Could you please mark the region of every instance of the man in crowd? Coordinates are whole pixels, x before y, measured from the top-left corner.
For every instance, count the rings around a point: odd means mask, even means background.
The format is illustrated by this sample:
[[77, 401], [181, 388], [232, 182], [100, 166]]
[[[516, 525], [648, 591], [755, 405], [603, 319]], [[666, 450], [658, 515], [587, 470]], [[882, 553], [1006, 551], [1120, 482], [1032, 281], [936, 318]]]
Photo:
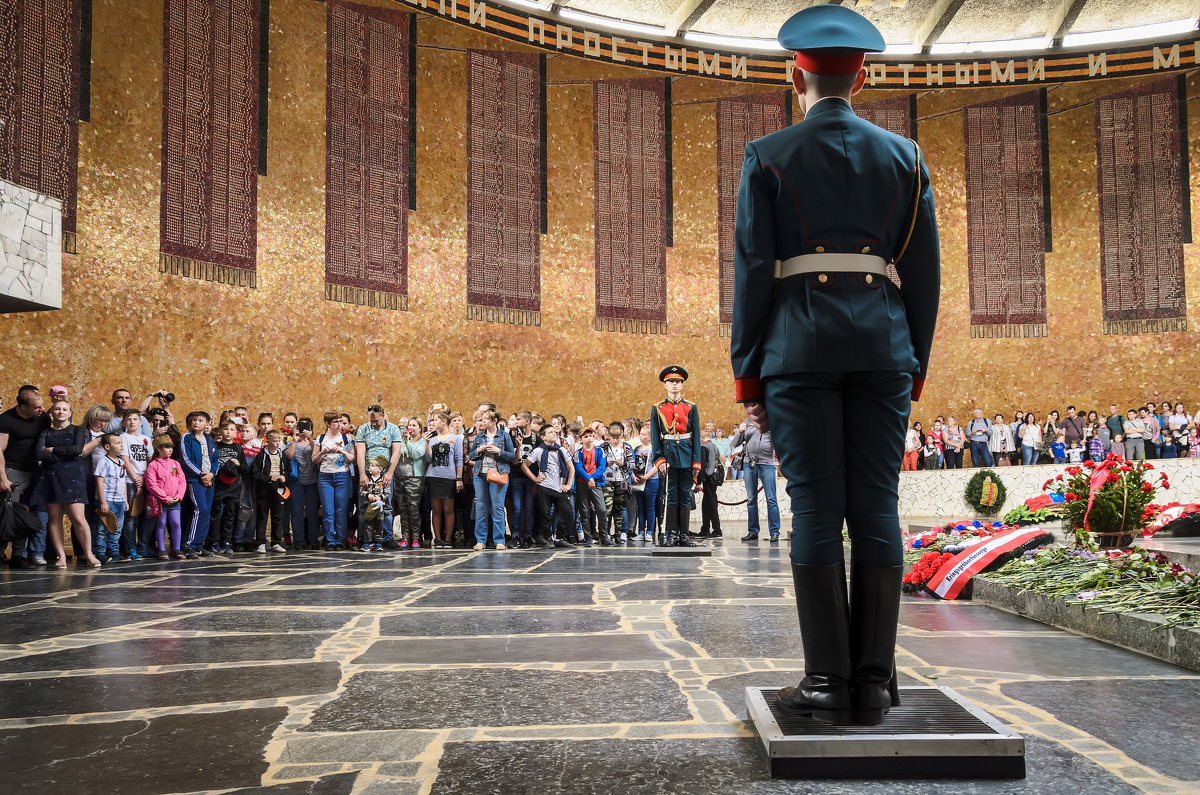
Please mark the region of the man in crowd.
[[767, 509], [767, 519], [770, 542], [779, 542], [781, 523], [776, 484], [775, 452], [770, 432], [761, 432], [749, 422], [744, 422], [738, 428], [730, 443], [732, 448], [742, 447], [742, 469], [747, 498], [747, 533], [741, 540], [748, 542], [758, 542], [760, 532], [759, 501], [758, 493], [761, 486]]
[[974, 411], [972, 420], [968, 423], [967, 432], [970, 445], [972, 464], [976, 467], [986, 466], [991, 467], [994, 463], [989, 446], [991, 423], [984, 415], [983, 409], [976, 407]]
[[[16, 405], [0, 414], [0, 491], [9, 492], [15, 502], [26, 502], [38, 468], [36, 441], [41, 431], [49, 426], [49, 415], [44, 412], [43, 399], [37, 387], [25, 384], [18, 391]], [[13, 568], [25, 568], [31, 565], [46, 565], [45, 552], [47, 515], [37, 511], [42, 529], [29, 539], [21, 539], [13, 542], [9, 566]]]
[[395, 424], [388, 421], [384, 410], [380, 405], [374, 404], [368, 408], [368, 422], [358, 427], [355, 435], [357, 464], [360, 488], [365, 489], [368, 484], [367, 463], [380, 455], [388, 460], [388, 466], [381, 476], [384, 492], [382, 500], [383, 521], [381, 537], [375, 541], [388, 549], [398, 549], [393, 533], [391, 488], [394, 474], [400, 458], [400, 449], [403, 438], [402, 432]]

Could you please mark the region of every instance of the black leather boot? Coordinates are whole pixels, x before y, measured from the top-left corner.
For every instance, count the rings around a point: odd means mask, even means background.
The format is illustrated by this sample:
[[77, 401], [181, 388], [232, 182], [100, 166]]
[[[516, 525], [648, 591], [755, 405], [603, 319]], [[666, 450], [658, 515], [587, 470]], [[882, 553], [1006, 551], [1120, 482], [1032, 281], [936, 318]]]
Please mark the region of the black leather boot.
[[689, 506], [684, 505], [678, 507], [678, 529], [676, 541], [676, 545], [682, 547], [694, 547], [699, 546], [692, 538], [688, 531], [690, 524], [690, 516], [691, 510]]
[[854, 723], [861, 725], [876, 725], [882, 722], [889, 709], [899, 703], [895, 680], [895, 649], [903, 570], [900, 566], [884, 567], [852, 562], [851, 574], [850, 623], [852, 669], [851, 686], [853, 697]]
[[849, 614], [844, 562], [827, 565], [791, 565], [804, 654], [805, 676], [797, 686], [779, 690], [778, 704], [786, 712], [810, 716], [816, 720], [839, 725], [849, 725], [851, 721]]
[[665, 511], [663, 525], [663, 529], [659, 539], [659, 546], [667, 547], [675, 545], [675, 534], [677, 523], [677, 510], [678, 506], [668, 503], [664, 509]]

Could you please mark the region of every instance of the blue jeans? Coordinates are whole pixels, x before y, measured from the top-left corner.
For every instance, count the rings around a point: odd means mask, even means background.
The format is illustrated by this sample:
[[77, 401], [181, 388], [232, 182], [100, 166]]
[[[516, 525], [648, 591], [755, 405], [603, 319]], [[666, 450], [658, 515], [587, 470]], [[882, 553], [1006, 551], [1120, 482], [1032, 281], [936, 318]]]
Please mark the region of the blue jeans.
[[115, 533], [109, 533], [102, 520], [92, 529], [95, 536], [93, 547], [98, 555], [106, 555], [110, 557], [116, 557], [120, 555], [120, 544], [126, 509], [126, 503], [109, 502], [108, 506], [115, 517], [117, 530]]
[[290, 505], [293, 547], [318, 543], [319, 536], [318, 515], [319, 496], [317, 483], [303, 484], [296, 482], [289, 485], [291, 496]]
[[978, 467], [984, 466], [989, 467], [994, 466], [993, 458], [987, 442], [983, 442], [971, 440], [970, 445], [971, 455], [973, 466]]
[[212, 486], [205, 487], [198, 481], [188, 481], [184, 497], [181, 517], [182, 521], [183, 545], [186, 549], [199, 550], [203, 545], [208, 535], [211, 509], [214, 491]]
[[505, 497], [508, 485], [488, 482], [482, 469], [474, 476], [475, 496], [475, 534], [477, 543], [487, 543], [490, 529], [493, 542], [498, 545], [503, 545], [505, 538]]
[[341, 473], [320, 473], [317, 486], [321, 506], [323, 510], [323, 529], [327, 545], [347, 545], [347, 528], [348, 510], [352, 488], [349, 471]]
[[526, 477], [511, 477], [509, 493], [512, 497], [513, 517], [513, 538], [532, 539], [536, 506], [532, 492], [533, 482]]
[[1039, 456], [1039, 449], [1032, 446], [1022, 445], [1021, 448], [1021, 459], [1023, 465], [1032, 465], [1036, 464]]
[[748, 534], [757, 535], [760, 530], [757, 493], [761, 481], [763, 494], [766, 499], [769, 531], [772, 536], [780, 533], [781, 522], [776, 490], [776, 469], [774, 465], [752, 465], [747, 462], [743, 466], [744, 479], [748, 500], [747, 504]]
[[640, 533], [644, 532], [653, 535], [656, 531], [655, 522], [658, 492], [661, 478], [656, 478], [646, 482], [643, 490], [634, 492], [637, 508], [637, 520], [635, 532]]

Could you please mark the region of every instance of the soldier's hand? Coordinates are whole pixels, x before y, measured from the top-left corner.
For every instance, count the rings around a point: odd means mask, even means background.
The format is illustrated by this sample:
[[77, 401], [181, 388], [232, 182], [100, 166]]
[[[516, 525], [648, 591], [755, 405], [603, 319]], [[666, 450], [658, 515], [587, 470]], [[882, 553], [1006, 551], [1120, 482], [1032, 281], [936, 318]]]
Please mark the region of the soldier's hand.
[[769, 432], [769, 422], [766, 411], [765, 404], [755, 401], [746, 401], [744, 405], [748, 421], [761, 433]]

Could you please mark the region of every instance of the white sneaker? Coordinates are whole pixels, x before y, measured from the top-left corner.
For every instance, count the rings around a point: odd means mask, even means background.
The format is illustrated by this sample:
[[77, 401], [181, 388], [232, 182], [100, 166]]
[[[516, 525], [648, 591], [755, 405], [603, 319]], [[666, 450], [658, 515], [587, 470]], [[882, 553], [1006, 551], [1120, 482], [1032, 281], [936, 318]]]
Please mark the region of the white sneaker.
[[261, 544], [257, 546], [256, 552], [261, 554], [265, 554], [267, 552], [267, 548], [265, 544]]
[[31, 561], [33, 565], [38, 566], [46, 566], [47, 562], [44, 556], [40, 555], [35, 555]]
[[478, 543], [474, 545], [473, 550], [477, 552], [480, 551], [484, 550], [485, 546], [485, 545], [481, 543]]
[[272, 545], [271, 551], [277, 553], [286, 553], [286, 549], [280, 544], [277, 543]]
[[506, 545], [502, 544], [498, 544], [495, 548], [496, 551], [504, 551], [507, 549]]

